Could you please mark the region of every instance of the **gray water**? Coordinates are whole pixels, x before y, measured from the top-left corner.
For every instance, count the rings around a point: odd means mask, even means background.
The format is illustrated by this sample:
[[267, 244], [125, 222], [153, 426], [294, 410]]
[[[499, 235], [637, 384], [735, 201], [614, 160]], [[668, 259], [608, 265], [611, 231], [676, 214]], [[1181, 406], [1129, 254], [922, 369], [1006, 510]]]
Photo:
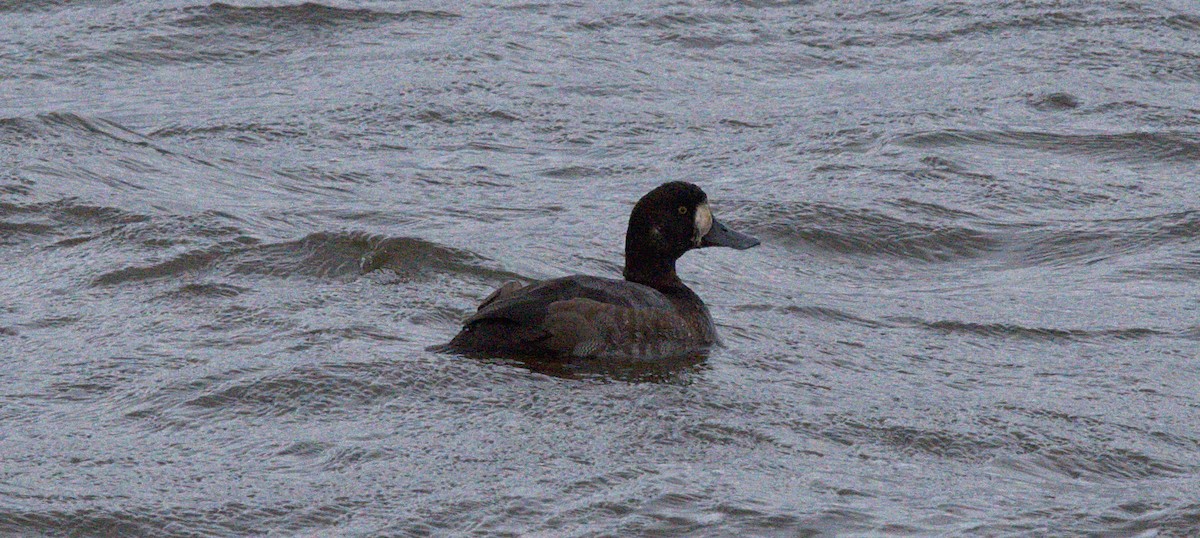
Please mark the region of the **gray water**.
[[[1200, 8], [1190, 1], [534, 2], [73, 2], [0, 0], [0, 533], [18, 536], [641, 536], [1012, 535], [1183, 536], [1200, 534]], [[752, 251], [708, 249], [684, 256], [678, 272], [709, 305], [726, 345], [697, 363], [623, 366], [539, 365], [432, 353], [491, 290], [509, 279], [535, 280], [577, 273], [619, 276], [627, 215], [638, 196], [667, 180], [691, 180], [706, 189], [717, 217], [764, 240]]]

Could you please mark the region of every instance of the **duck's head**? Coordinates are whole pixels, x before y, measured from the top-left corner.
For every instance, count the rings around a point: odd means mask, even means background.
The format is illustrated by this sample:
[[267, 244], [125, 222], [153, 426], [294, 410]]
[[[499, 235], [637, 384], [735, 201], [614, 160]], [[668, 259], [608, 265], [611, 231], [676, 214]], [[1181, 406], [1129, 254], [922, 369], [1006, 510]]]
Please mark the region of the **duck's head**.
[[723, 246], [741, 250], [753, 247], [760, 243], [758, 239], [730, 229], [715, 219], [709, 206], [707, 196], [698, 186], [686, 182], [668, 182], [650, 191], [637, 202], [631, 214], [626, 237], [626, 279], [659, 287], [663, 280], [679, 281], [674, 271], [674, 262], [688, 250], [713, 246]]

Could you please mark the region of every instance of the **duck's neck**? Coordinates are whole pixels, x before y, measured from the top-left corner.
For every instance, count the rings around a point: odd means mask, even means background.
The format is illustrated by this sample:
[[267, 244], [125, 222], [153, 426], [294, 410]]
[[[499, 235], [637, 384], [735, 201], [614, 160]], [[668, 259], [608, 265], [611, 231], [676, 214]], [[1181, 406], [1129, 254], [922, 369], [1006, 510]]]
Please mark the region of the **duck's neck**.
[[674, 260], [661, 259], [653, 261], [639, 261], [632, 258], [627, 253], [624, 273], [625, 280], [645, 285], [666, 293], [682, 289], [687, 289], [683, 282], [677, 276]]

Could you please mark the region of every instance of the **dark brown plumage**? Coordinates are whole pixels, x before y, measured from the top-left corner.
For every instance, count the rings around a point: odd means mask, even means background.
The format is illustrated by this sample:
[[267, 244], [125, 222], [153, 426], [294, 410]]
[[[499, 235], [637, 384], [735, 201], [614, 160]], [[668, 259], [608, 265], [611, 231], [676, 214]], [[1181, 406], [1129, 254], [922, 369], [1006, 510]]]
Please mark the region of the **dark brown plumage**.
[[652, 360], [702, 351], [719, 340], [707, 309], [699, 297], [678, 278], [674, 262], [690, 249], [720, 245], [743, 249], [757, 245], [759, 240], [730, 230], [712, 218], [705, 193], [697, 186], [682, 181], [662, 184], [641, 198], [633, 209], [627, 229], [624, 280], [578, 275], [559, 278], [523, 286], [511, 281], [484, 300], [475, 314], [464, 321], [464, 328], [446, 347], [452, 350], [557, 357], [626, 358]]

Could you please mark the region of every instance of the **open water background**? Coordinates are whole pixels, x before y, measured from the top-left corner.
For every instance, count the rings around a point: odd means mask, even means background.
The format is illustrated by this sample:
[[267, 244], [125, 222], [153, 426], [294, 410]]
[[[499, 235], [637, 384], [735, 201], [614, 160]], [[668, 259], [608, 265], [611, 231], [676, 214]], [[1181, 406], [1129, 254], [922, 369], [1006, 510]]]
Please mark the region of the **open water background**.
[[[0, 534], [23, 536], [505, 536], [638, 536], [1012, 535], [1193, 536], [1200, 532], [1200, 9], [1194, 1], [937, 1], [257, 2], [8, 0], [0, 9]], [[710, 305], [726, 344], [699, 364], [619, 369], [545, 369], [431, 353], [488, 292], [510, 278], [537, 279], [580, 273], [619, 276], [626, 219], [634, 199], [666, 180], [691, 180], [705, 187], [719, 218], [764, 240], [756, 250], [690, 252], [679, 272]]]

